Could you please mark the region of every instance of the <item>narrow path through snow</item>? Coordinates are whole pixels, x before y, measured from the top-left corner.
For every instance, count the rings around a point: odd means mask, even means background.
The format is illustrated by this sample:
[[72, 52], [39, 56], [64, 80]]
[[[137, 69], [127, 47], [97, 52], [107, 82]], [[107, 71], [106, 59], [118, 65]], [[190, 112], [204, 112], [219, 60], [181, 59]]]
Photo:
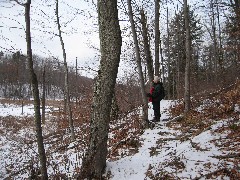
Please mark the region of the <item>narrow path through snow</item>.
[[[192, 179], [200, 176], [203, 174], [207, 174], [223, 167], [224, 166], [222, 161], [211, 156], [223, 154], [210, 140], [216, 139], [218, 135], [211, 134], [211, 130], [208, 130], [200, 134], [185, 141], [175, 140], [170, 140], [182, 135], [182, 132], [174, 130], [166, 126], [167, 121], [161, 121], [170, 117], [169, 116], [164, 109], [169, 107], [172, 102], [163, 100], [161, 103], [161, 114], [162, 112], [161, 120], [153, 129], [148, 129], [141, 135], [140, 140], [142, 144], [138, 152], [132, 156], [128, 156], [112, 162], [107, 162], [106, 172], [110, 172], [111, 176], [111, 180], [140, 180], [151, 179], [145, 174], [150, 170], [152, 174], [156, 175], [158, 177], [157, 173], [161, 172], [163, 174], [171, 174], [182, 179]], [[202, 151], [194, 148], [192, 144], [194, 142], [205, 149]], [[151, 104], [150, 103], [149, 114], [149, 119], [152, 119], [153, 115]], [[219, 123], [221, 124], [221, 122], [217, 122], [211, 129]]]

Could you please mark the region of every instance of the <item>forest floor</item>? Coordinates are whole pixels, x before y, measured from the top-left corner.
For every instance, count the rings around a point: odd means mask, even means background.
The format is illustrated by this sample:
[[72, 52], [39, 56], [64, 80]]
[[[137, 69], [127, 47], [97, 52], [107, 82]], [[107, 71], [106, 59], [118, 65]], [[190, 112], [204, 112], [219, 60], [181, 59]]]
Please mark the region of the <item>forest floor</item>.
[[[108, 154], [106, 172], [103, 179], [139, 180], [150, 179], [235, 179], [240, 179], [240, 87], [240, 83], [238, 82], [229, 88], [223, 89], [204, 97], [200, 96], [192, 99], [192, 109], [187, 116], [182, 117], [183, 105], [180, 101], [161, 100], [161, 121], [155, 124], [153, 128], [142, 130], [140, 120], [141, 109], [132, 110], [132, 112], [123, 114], [118, 117], [119, 120], [112, 120], [110, 126]], [[31, 101], [25, 102], [22, 110], [22, 101], [0, 99], [0, 179], [24, 179], [28, 178], [37, 179], [39, 172], [38, 155], [33, 116], [33, 106]], [[61, 101], [48, 101], [46, 121], [43, 127], [44, 142], [47, 158], [49, 179], [73, 179], [79, 173], [83, 156], [89, 136], [89, 113], [83, 107], [80, 114], [77, 105], [73, 112], [75, 123], [76, 141], [72, 142], [69, 131], [66, 118], [61, 110], [62, 106]], [[149, 119], [152, 119], [153, 110], [149, 103]]]

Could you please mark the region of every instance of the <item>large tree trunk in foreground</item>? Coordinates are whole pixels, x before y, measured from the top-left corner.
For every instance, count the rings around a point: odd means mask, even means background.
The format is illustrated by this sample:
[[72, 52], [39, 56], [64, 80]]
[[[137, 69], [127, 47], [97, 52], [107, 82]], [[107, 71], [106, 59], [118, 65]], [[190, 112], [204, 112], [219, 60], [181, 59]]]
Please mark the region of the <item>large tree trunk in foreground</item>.
[[100, 45], [101, 55], [100, 68], [96, 79], [94, 93], [92, 110], [91, 117], [91, 122], [90, 143], [83, 160], [81, 173], [78, 178], [81, 179], [87, 178], [88, 179], [100, 179], [106, 165], [107, 147], [108, 134], [109, 130], [109, 126], [111, 107], [118, 70], [120, 59], [122, 39], [121, 38], [121, 34], [118, 17], [117, 0], [98, 0], [98, 19], [99, 27]]
[[41, 170], [41, 177], [43, 180], [47, 180], [48, 178], [47, 170], [46, 165], [46, 158], [44, 146], [43, 141], [42, 130], [41, 123], [40, 104], [40, 99], [39, 95], [38, 82], [37, 77], [34, 71], [33, 66], [32, 52], [31, 45], [31, 40], [30, 21], [30, 10], [31, 0], [28, 0], [27, 3], [24, 4], [25, 8], [25, 12], [26, 32], [27, 52], [28, 64], [30, 72], [31, 80], [33, 88], [32, 90], [33, 92], [34, 102], [35, 120], [36, 134], [38, 147], [38, 151], [40, 160]]

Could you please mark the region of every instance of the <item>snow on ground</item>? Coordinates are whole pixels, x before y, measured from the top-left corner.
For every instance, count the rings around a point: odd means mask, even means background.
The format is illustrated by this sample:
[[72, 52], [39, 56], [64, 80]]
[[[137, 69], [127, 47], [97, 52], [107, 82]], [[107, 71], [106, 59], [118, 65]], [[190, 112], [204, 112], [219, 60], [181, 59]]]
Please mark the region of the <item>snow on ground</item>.
[[[0, 116], [4, 117], [9, 116], [15, 116], [19, 117], [32, 116], [34, 115], [34, 107], [33, 103], [32, 105], [25, 105], [23, 106], [11, 104], [5, 103], [4, 104], [0, 104]], [[50, 107], [46, 107], [46, 113], [50, 112]]]
[[23, 106], [23, 109], [22, 107], [18, 105], [8, 104], [0, 104], [0, 116], [6, 117], [7, 116], [28, 116], [33, 115], [34, 111], [34, 107], [33, 105], [29, 105]]
[[[225, 134], [212, 134], [210, 129], [189, 140], [182, 142], [178, 140], [170, 140], [179, 136], [182, 132], [171, 129], [166, 126], [166, 121], [160, 121], [155, 128], [146, 130], [140, 138], [143, 145], [139, 148], [139, 152], [132, 156], [128, 156], [116, 161], [111, 162], [107, 162], [107, 172], [111, 172], [111, 180], [140, 180], [151, 179], [145, 175], [149, 169], [153, 174], [162, 171], [161, 173], [172, 174], [181, 179], [192, 179], [198, 177], [202, 174], [206, 174], [208, 173], [224, 167], [223, 162], [210, 156], [222, 155], [224, 153], [216, 147], [211, 141], [217, 138], [224, 138]], [[161, 120], [169, 119], [169, 116], [165, 110], [167, 108], [174, 102], [163, 100], [161, 103]], [[205, 150], [198, 150], [192, 146], [192, 143], [200, 143], [200, 148]], [[213, 125], [211, 129], [213, 129], [217, 126], [222, 126], [224, 122], [220, 121]], [[152, 119], [153, 115], [153, 111], [150, 103], [149, 114], [149, 119]]]
[[[140, 136], [141, 146], [136, 154], [124, 157], [118, 160], [114, 161], [107, 160], [106, 173], [110, 172], [110, 180], [140, 180], [151, 179], [149, 173], [156, 177], [158, 176], [157, 173], [162, 172], [161, 177], [164, 174], [170, 174], [181, 179], [193, 179], [225, 167], [233, 167], [233, 164], [230, 163], [226, 165], [223, 160], [215, 158], [213, 157], [227, 153], [215, 146], [212, 140], [221, 139], [225, 138], [226, 134], [222, 133], [212, 132], [217, 128], [225, 125], [226, 121], [215, 121], [210, 128], [194, 137], [181, 141], [178, 137], [183, 136], [180, 131], [175, 130], [167, 126], [165, 120], [169, 118], [169, 115], [166, 110], [174, 103], [173, 101], [161, 100], [161, 122], [157, 123], [153, 129], [148, 129]], [[23, 167], [23, 162], [29, 160], [29, 156], [36, 156], [36, 144], [31, 144], [34, 146], [26, 154], [25, 152], [26, 146], [20, 142], [16, 145], [16, 141], [12, 141], [1, 136], [0, 141], [0, 179], [4, 177], [7, 173], [4, 166], [12, 161], [19, 161], [19, 165]], [[0, 117], [13, 116], [20, 116], [33, 115], [34, 113], [33, 106], [24, 106], [24, 113], [23, 115], [21, 106], [1, 104], [0, 107]], [[57, 153], [52, 154], [52, 158], [51, 162], [55, 162], [57, 164], [63, 163], [59, 171], [64, 172], [70, 177], [73, 175], [73, 168], [66, 167], [73, 162], [73, 163], [77, 163], [77, 166], [81, 166], [80, 162], [75, 162], [76, 156], [80, 156], [79, 152], [71, 150], [66, 152], [72, 160], [69, 161], [68, 164], [64, 164], [62, 160], [58, 159], [61, 155]], [[149, 104], [149, 119], [153, 118], [152, 104]], [[49, 167], [49, 173], [53, 173], [55, 171]], [[16, 147], [16, 151], [12, 150]], [[22, 178], [27, 176], [25, 174]]]
[[[0, 106], [0, 136], [0, 179], [4, 179], [5, 175], [10, 174], [24, 168], [28, 166], [31, 160], [36, 159], [38, 150], [37, 149], [37, 143], [35, 142], [29, 144], [25, 142], [36, 140], [35, 139], [35, 131], [33, 126], [34, 122], [31, 118], [29, 119], [27, 118], [34, 116], [34, 105], [23, 105], [25, 106], [14, 104], [6, 103], [2, 103]], [[55, 108], [46, 106], [46, 115]], [[27, 178], [27, 174], [25, 174], [15, 179], [22, 179]], [[22, 127], [20, 126], [25, 124], [29, 125]], [[5, 130], [6, 125], [8, 127]], [[45, 129], [43, 127], [43, 132]], [[48, 130], [52, 128], [50, 127]], [[44, 132], [47, 134], [48, 132]], [[14, 166], [11, 165], [14, 164]]]

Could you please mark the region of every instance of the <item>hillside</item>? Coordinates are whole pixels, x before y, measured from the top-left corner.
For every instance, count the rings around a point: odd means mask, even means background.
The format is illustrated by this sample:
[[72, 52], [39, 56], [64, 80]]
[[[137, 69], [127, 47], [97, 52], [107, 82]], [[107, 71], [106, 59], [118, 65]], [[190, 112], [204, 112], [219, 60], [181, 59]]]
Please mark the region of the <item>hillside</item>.
[[[165, 100], [161, 101], [161, 111], [162, 113], [161, 122], [155, 124], [153, 129], [140, 130], [139, 116], [140, 110], [138, 109], [128, 114], [123, 114], [119, 116], [119, 120], [113, 120], [111, 123], [111, 128], [109, 136], [109, 153], [105, 175], [105, 179], [124, 179], [128, 180], [155, 179], [240, 179], [240, 152], [240, 84], [239, 81], [235, 84], [205, 97], [201, 96], [192, 99], [192, 110], [186, 118], [182, 118], [183, 106], [181, 101], [169, 101]], [[36, 179], [39, 172], [37, 151], [37, 147], [34, 133], [33, 108], [30, 101], [24, 105], [24, 113], [21, 115], [21, 104], [1, 98], [0, 113], [0, 152], [0, 173], [0, 179], [22, 179], [30, 177]], [[81, 165], [81, 161], [88, 138], [89, 126], [89, 119], [87, 111], [85, 112], [84, 108], [76, 108], [74, 113], [76, 132], [77, 138], [75, 142], [71, 143], [64, 115], [59, 111], [60, 101], [50, 101], [47, 108], [48, 112], [46, 124], [43, 126], [44, 140], [48, 163], [48, 171], [50, 179], [74, 179], [75, 175], [79, 172]], [[149, 119], [152, 119], [152, 111], [151, 104], [149, 104]]]

